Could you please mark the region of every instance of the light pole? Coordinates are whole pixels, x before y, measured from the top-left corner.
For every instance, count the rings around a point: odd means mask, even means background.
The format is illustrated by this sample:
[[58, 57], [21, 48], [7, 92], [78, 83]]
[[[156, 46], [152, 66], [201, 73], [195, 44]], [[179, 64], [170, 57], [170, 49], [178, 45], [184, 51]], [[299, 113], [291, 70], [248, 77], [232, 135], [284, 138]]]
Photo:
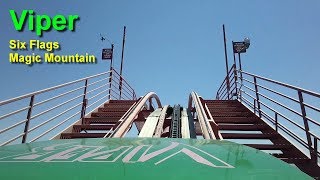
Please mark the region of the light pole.
[[226, 65], [226, 82], [227, 86], [228, 100], [230, 99], [230, 95], [229, 97], [230, 93], [229, 75], [228, 71], [229, 73], [228, 62], [227, 51], [226, 44], [226, 40], [225, 27], [223, 23], [223, 30], [224, 46], [225, 61]]
[[113, 63], [113, 58], [114, 44], [110, 42], [107, 38], [103, 37], [100, 33], [102, 43], [104, 40], [108, 40], [109, 43], [111, 43], [111, 48], [108, 48], [102, 49], [102, 60], [110, 60], [109, 79], [109, 89], [108, 100], [112, 99], [111, 98], [111, 94], [112, 90], [111, 92], [112, 84], [111, 86], [112, 80]]
[[[250, 40], [249, 38], [245, 38], [244, 41], [238, 42], [232, 42], [233, 46], [233, 51], [234, 55], [236, 53], [238, 53], [239, 62], [239, 66], [240, 70], [242, 70], [241, 59], [240, 53], [241, 55], [241, 53], [245, 53], [248, 48], [249, 48], [250, 44]], [[234, 63], [236, 62], [234, 57]]]
[[[249, 48], [250, 44], [250, 39], [248, 38], [244, 38], [244, 40], [240, 42], [233, 42], [232, 40], [233, 50], [233, 54], [235, 69], [235, 74], [237, 74], [236, 71], [236, 62], [235, 53], [237, 53], [238, 54], [239, 66], [240, 74], [241, 84], [241, 86], [243, 81], [242, 74], [242, 70], [241, 55], [240, 55], [241, 53], [245, 53], [248, 48]], [[236, 90], [236, 95], [237, 93], [237, 88]], [[241, 88], [240, 86], [239, 90]], [[240, 94], [241, 96], [241, 91]], [[237, 96], [238, 98], [238, 95]]]

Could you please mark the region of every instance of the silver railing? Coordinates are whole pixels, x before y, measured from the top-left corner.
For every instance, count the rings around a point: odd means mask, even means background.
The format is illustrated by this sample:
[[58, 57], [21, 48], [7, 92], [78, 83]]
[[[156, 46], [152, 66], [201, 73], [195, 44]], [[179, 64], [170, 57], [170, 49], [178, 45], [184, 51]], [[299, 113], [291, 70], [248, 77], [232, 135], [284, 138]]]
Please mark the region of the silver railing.
[[243, 71], [237, 70], [234, 64], [229, 71], [229, 78], [226, 77], [217, 92], [216, 99], [224, 100], [231, 99], [237, 99], [263, 120], [271, 126], [278, 132], [284, 136], [293, 144], [303, 152], [315, 162], [318, 163], [320, 156], [319, 148], [320, 126], [319, 120], [320, 114], [320, 94], [294, 86], [267, 78]]
[[78, 120], [83, 118], [97, 108], [106, 102], [111, 99], [130, 99], [135, 100], [136, 96], [135, 91], [120, 74], [113, 69], [111, 71], [105, 72], [66, 83], [24, 95], [0, 102], [0, 146], [11, 144], [31, 142], [49, 139]]

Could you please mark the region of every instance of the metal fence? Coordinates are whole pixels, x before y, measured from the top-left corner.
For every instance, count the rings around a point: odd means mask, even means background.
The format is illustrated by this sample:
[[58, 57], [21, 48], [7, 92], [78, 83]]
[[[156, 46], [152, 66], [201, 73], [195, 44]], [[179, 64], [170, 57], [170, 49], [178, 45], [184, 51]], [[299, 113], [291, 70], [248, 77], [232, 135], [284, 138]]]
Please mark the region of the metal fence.
[[0, 146], [10, 144], [31, 142], [50, 139], [67, 127], [87, 115], [106, 102], [111, 99], [129, 99], [136, 100], [136, 95], [134, 90], [124, 78], [120, 76], [114, 69], [113, 70], [80, 79], [56, 86], [31, 93], [11, 99], [0, 102]]
[[320, 116], [320, 94], [294, 86], [243, 71], [237, 70], [234, 64], [229, 71], [229, 76], [226, 76], [223, 82], [217, 92], [216, 99], [226, 100], [229, 99], [237, 99], [250, 109], [259, 117], [271, 126], [278, 132], [288, 139], [289, 141], [303, 152], [309, 157], [316, 162], [319, 162], [320, 154], [319, 150], [320, 124], [318, 119]]

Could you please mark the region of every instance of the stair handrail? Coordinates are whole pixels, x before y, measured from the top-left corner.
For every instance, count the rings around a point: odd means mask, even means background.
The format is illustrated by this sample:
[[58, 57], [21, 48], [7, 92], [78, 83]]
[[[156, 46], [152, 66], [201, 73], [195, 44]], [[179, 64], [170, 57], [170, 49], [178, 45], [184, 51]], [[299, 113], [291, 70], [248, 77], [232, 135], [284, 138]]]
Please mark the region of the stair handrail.
[[[320, 138], [316, 131], [320, 129], [320, 122], [306, 115], [309, 110], [309, 115], [315, 114], [320, 115], [320, 108], [306, 102], [306, 99], [311, 99], [315, 101], [319, 102], [320, 98], [320, 93], [318, 93], [295, 86], [268, 78], [240, 70], [236, 69], [234, 64], [230, 69], [229, 79], [233, 79], [228, 86], [233, 87], [229, 94], [227, 94], [226, 87], [226, 81], [223, 82], [217, 92], [216, 99], [225, 100], [230, 96], [236, 99], [246, 106], [253, 112], [268, 124], [271, 123], [271, 127], [277, 131], [286, 135], [292, 139], [287, 139], [314, 162], [319, 163], [318, 159], [320, 156], [318, 145]], [[296, 129], [303, 130], [306, 138], [303, 138], [294, 132]], [[303, 125], [293, 120], [293, 115], [302, 119]], [[291, 125], [297, 129], [289, 128], [287, 124], [280, 122], [280, 118]], [[290, 91], [297, 93], [297, 98], [288, 95], [289, 90]], [[284, 93], [279, 91], [279, 87], [288, 92]], [[287, 100], [296, 104], [286, 105]], [[278, 86], [278, 90], [276, 90], [269, 86]], [[313, 127], [311, 131], [310, 124]], [[279, 102], [282, 98], [283, 102]], [[305, 94], [309, 96], [306, 98]], [[299, 110], [296, 109], [298, 106]], [[305, 152], [306, 149], [308, 153]]]
[[119, 100], [124, 99], [122, 100], [129, 99], [137, 99], [135, 91], [126, 80], [123, 76], [121, 76], [118, 72], [113, 69], [113, 74], [112, 78], [114, 82], [112, 85], [113, 88], [115, 88], [115, 90], [112, 89], [112, 92], [117, 95], [118, 95], [118, 97], [111, 95], [114, 98]]
[[[133, 103], [130, 107], [123, 115], [120, 119], [120, 121], [118, 121], [118, 122], [120, 126], [123, 121], [122, 120], [126, 118], [130, 113], [132, 110], [133, 109], [136, 107], [137, 102], [141, 101], [140, 100], [140, 99], [139, 97], [138, 101]], [[108, 131], [104, 136], [103, 138], [109, 138], [107, 137], [112, 136], [112, 134], [114, 131], [114, 125], [112, 128], [108, 130]]]
[[[80, 120], [82, 119], [104, 103], [112, 99], [125, 99], [136, 100], [136, 95], [135, 91], [123, 77], [114, 69], [113, 70], [86, 77], [34, 92], [6, 100], [0, 102], [0, 146], [14, 143], [18, 143], [18, 140], [21, 139], [21, 143], [32, 142], [48, 136], [52, 133], [53, 138], [57, 130], [60, 131], [59, 128], [75, 120], [79, 121], [78, 115], [80, 115]], [[118, 96], [117, 95], [120, 90], [122, 91], [122, 97]], [[23, 128], [22, 132], [17, 129], [19, 128]], [[121, 88], [116, 86], [122, 84]], [[22, 114], [26, 112], [26, 117]], [[86, 110], [90, 111], [88, 114]], [[120, 78], [122, 82], [120, 84]], [[49, 137], [45, 139], [51, 139]]]
[[110, 136], [111, 137], [123, 137], [129, 129], [129, 128], [132, 124], [134, 120], [138, 115], [143, 108], [144, 108], [146, 103], [152, 99], [152, 98], [156, 100], [158, 107], [158, 108], [162, 108], [161, 102], [159, 98], [156, 93], [152, 92], [150, 92], [145, 95], [146, 96], [141, 97], [135, 105], [127, 111], [123, 117], [119, 120], [120, 123]]
[[[218, 131], [217, 132], [218, 126], [214, 121], [210, 113], [211, 112], [206, 112], [205, 109], [207, 107], [203, 107], [203, 103], [200, 98], [200, 97], [196, 92], [192, 92], [189, 96], [188, 108], [191, 109], [193, 109], [192, 104], [193, 101], [194, 105], [194, 109], [197, 114], [198, 119], [203, 136], [206, 139], [222, 139], [222, 137]], [[210, 123], [211, 121], [214, 125], [216, 129], [214, 132], [211, 126]], [[209, 113], [209, 117], [208, 118], [207, 113]]]
[[70, 85], [89, 79], [103, 75], [110, 73], [112, 71], [108, 71], [106, 72], [105, 72], [90, 76], [76, 80], [59, 85], [48, 88], [41, 90], [30, 93], [13, 98], [6, 100], [0, 102], [0, 106], [2, 106], [9, 103], [23, 99], [33, 96], [50, 91], [60, 88]]

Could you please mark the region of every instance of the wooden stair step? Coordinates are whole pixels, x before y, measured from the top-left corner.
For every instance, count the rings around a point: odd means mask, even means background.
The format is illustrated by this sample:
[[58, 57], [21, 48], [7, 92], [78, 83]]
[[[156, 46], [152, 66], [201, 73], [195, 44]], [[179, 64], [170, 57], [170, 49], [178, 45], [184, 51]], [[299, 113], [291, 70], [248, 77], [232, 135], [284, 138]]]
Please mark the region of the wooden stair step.
[[95, 112], [90, 115], [93, 117], [119, 117], [121, 118], [125, 112]]
[[239, 101], [235, 100], [230, 100], [216, 101], [204, 100], [205, 103], [210, 104], [216, 104], [214, 105], [221, 104], [239, 104]]
[[286, 158], [278, 158], [285, 162], [291, 164], [305, 164], [310, 162], [311, 160], [308, 158], [295, 158], [290, 157]]
[[255, 117], [215, 117], [214, 120], [216, 123], [254, 123], [258, 121], [259, 120]]
[[209, 110], [210, 109], [239, 109], [243, 110], [243, 106], [238, 104], [227, 104], [223, 105], [223, 104], [220, 105], [206, 104]]
[[104, 107], [100, 107], [99, 109], [98, 107], [98, 112], [121, 112], [125, 113], [130, 107], [121, 109], [117, 108], [112, 108], [106, 107], [108, 108]]
[[223, 110], [232, 110], [236, 109], [245, 110], [247, 109], [245, 107], [241, 105], [227, 106], [218, 105], [206, 104], [209, 109], [216, 110], [220, 110], [218, 109]]
[[250, 117], [254, 116], [254, 114], [250, 112], [235, 112], [231, 111], [219, 112], [212, 112], [210, 111], [212, 115], [212, 117]]
[[213, 99], [215, 100], [205, 100], [203, 101], [210, 102], [233, 102], [237, 101], [238, 102], [237, 100], [219, 100]]
[[83, 138], [103, 138], [106, 133], [62, 133], [61, 135], [61, 139], [68, 139]]
[[217, 112], [226, 112], [224, 111], [229, 112], [229, 111], [236, 112], [246, 112], [249, 110], [247, 109], [246, 108], [241, 106], [227, 107], [213, 106], [207, 105], [207, 106], [210, 111]]
[[245, 144], [243, 145], [249, 146], [256, 149], [263, 150], [283, 150], [292, 148], [293, 145], [289, 144]]
[[204, 100], [204, 103], [212, 105], [237, 105], [241, 104], [241, 103], [237, 101], [234, 101], [230, 100], [232, 101], [228, 100], [219, 102], [217, 101], [212, 101]]
[[277, 158], [282, 160], [288, 163], [294, 164], [299, 163], [306, 163], [310, 162], [310, 159], [307, 157], [289, 157], [289, 156], [285, 154], [281, 154], [275, 153], [277, 154], [270, 154]]
[[111, 100], [110, 99], [109, 104], [132, 104], [136, 102], [138, 100]]
[[267, 128], [265, 124], [256, 124], [246, 125], [230, 124], [222, 124], [218, 126], [219, 128], [219, 130], [229, 130], [246, 131], [259, 131]]
[[119, 121], [121, 117], [92, 117], [88, 118], [84, 118], [85, 125], [86, 124], [106, 124], [115, 123]]
[[277, 133], [259, 134], [253, 134], [237, 133], [221, 133], [222, 137], [225, 139], [271, 139], [279, 137]]
[[113, 109], [118, 110], [127, 110], [133, 105], [128, 105], [114, 104], [104, 104], [103, 108]]
[[114, 125], [115, 124], [105, 125], [92, 125], [86, 124], [84, 125], [74, 125], [73, 128], [75, 132], [81, 132], [83, 130], [110, 130]]

